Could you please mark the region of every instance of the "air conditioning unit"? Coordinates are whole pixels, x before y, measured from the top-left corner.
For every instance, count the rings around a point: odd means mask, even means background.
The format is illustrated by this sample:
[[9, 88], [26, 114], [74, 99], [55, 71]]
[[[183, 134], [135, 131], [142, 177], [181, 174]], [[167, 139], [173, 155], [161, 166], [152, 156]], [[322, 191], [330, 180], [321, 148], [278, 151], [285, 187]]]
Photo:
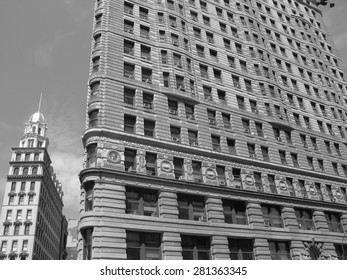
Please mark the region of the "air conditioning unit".
[[180, 62], [179, 61], [176, 65], [177, 67], [182, 68], [182, 63]]
[[185, 87], [182, 85], [181, 85], [177, 88], [181, 91], [185, 91]]
[[246, 133], [250, 133], [250, 129], [249, 128], [245, 128], [244, 131]]
[[124, 12], [127, 14], [133, 15], [133, 11], [132, 10], [128, 10]]
[[225, 180], [219, 180], [219, 185], [223, 186], [227, 185], [226, 184]]
[[124, 77], [132, 79], [134, 79], [134, 75], [132, 74], [124, 74]]
[[179, 180], [185, 180], [185, 176], [181, 176], [183, 175], [179, 176]]
[[203, 222], [207, 222], [207, 218], [205, 216], [201, 216], [200, 218], [199, 216], [199, 221]]
[[195, 116], [193, 115], [187, 115], [187, 119], [188, 118], [192, 120], [195, 120]]
[[150, 60], [150, 56], [141, 56], [141, 58], [146, 60]]
[[197, 21], [197, 18], [193, 17], [192, 19], [193, 21]]
[[215, 124], [215, 120], [213, 119], [209, 119], [209, 124], [213, 124], [214, 125]]
[[249, 154], [249, 157], [252, 158], [256, 158], [256, 154]]
[[212, 38], [208, 38], [208, 42], [210, 43], [214, 43], [214, 40]]
[[143, 103], [143, 107], [147, 109], [151, 109], [152, 107], [150, 103]]
[[198, 142], [193, 142], [189, 144], [192, 146], [198, 146]]
[[276, 140], [281, 142], [282, 141], [281, 137], [277, 136], [279, 137], [276, 137]]
[[230, 63], [229, 66], [233, 68], [235, 68], [235, 64], [234, 63]]
[[157, 211], [154, 212], [150, 215], [153, 217], [159, 217], [159, 215]]
[[172, 137], [172, 141], [176, 142], [180, 142], [180, 138], [176, 137]]
[[238, 83], [234, 85], [236, 86], [235, 87], [239, 88], [240, 89], [241, 89], [241, 85]]
[[268, 222], [264, 222], [264, 226], [266, 227], [270, 227], [270, 223]]
[[233, 34], [234, 37], [239, 38], [239, 35], [237, 34]]
[[129, 167], [128, 171], [131, 172], [136, 172], [136, 168], [132, 166], [133, 167]]
[[175, 115], [177, 115], [177, 111], [173, 109], [169, 109], [169, 113]]
[[178, 41], [173, 41], [173, 45], [176, 46], [178, 46]]
[[298, 224], [299, 229], [302, 229], [302, 225], [300, 224]]
[[169, 25], [172, 27], [176, 28], [177, 27], [176, 23], [173, 23], [173, 22]]
[[132, 34], [133, 33], [133, 29], [127, 29], [126, 31], [127, 33], [131, 33]]

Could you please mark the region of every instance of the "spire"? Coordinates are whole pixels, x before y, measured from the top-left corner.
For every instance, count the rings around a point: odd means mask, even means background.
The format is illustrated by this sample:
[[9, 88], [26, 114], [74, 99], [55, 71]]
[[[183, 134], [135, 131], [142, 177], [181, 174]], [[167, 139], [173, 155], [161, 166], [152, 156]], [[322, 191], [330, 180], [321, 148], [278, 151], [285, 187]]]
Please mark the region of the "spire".
[[39, 113], [40, 111], [41, 104], [42, 98], [42, 91], [41, 91], [39, 103], [38, 110]]

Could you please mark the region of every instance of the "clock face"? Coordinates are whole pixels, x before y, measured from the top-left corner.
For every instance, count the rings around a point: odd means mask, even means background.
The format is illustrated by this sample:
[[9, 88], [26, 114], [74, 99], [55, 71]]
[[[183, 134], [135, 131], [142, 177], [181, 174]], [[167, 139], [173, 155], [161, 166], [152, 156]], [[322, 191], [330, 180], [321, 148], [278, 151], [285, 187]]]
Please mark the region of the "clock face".
[[120, 154], [118, 152], [114, 151], [110, 151], [108, 154], [108, 160], [111, 162], [116, 163], [120, 161]]

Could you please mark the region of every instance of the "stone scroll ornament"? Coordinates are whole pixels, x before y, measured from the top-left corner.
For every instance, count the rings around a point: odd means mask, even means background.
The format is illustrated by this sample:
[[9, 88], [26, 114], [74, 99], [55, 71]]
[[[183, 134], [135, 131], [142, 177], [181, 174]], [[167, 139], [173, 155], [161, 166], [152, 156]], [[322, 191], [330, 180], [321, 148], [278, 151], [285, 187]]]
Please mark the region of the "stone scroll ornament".
[[338, 186], [334, 186], [332, 187], [332, 191], [335, 201], [335, 202], [340, 203], [346, 204], [344, 203], [346, 203], [344, 197], [343, 193], [342, 192], [340, 187]]

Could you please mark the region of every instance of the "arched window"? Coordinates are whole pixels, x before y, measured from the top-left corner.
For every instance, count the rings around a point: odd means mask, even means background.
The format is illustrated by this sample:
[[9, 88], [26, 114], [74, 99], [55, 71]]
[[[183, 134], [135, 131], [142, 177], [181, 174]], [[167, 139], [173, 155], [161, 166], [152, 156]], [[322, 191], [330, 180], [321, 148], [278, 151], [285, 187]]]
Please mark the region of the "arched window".
[[36, 127], [34, 125], [32, 128], [32, 132], [35, 133], [36, 131]]
[[38, 134], [41, 135], [41, 128], [39, 126], [38, 130]]
[[32, 169], [32, 173], [33, 175], [37, 175], [38, 173], [38, 168], [37, 167], [33, 167]]
[[23, 175], [28, 175], [28, 168], [23, 168]]
[[14, 167], [13, 174], [15, 175], [19, 175], [19, 169], [17, 166], [15, 169]]

